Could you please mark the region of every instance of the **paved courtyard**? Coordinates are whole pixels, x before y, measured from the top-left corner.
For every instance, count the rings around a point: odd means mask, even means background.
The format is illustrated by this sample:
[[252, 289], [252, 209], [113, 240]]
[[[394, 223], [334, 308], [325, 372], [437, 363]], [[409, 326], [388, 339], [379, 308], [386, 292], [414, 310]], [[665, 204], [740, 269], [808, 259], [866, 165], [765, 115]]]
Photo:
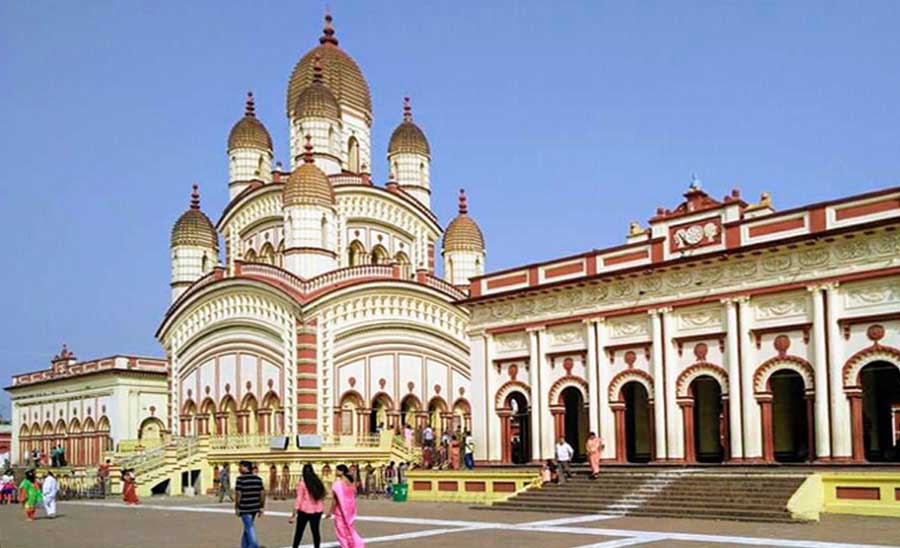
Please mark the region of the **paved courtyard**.
[[[832, 548], [851, 548], [900, 546], [900, 519], [826, 515], [819, 524], [760, 524], [736, 522], [548, 514], [475, 510], [461, 504], [415, 503], [398, 504], [387, 501], [362, 500], [360, 504], [359, 530], [369, 546], [408, 548], [490, 547], [503, 548], [535, 547], [546, 548], [611, 548], [629, 546], [660, 548], [678, 548], [746, 546]], [[195, 548], [239, 546], [240, 524], [228, 503], [219, 504], [206, 496], [190, 499], [149, 499], [141, 507], [126, 507], [116, 500], [61, 502], [57, 520], [40, 519], [33, 523], [25, 522], [20, 506], [0, 506], [0, 548], [111, 548], [134, 547]], [[290, 547], [293, 527], [287, 523], [290, 507], [287, 501], [270, 502], [267, 514], [257, 523], [261, 545], [272, 548]], [[332, 522], [324, 522], [324, 546], [335, 546]], [[309, 546], [311, 539], [307, 531], [303, 546]]]

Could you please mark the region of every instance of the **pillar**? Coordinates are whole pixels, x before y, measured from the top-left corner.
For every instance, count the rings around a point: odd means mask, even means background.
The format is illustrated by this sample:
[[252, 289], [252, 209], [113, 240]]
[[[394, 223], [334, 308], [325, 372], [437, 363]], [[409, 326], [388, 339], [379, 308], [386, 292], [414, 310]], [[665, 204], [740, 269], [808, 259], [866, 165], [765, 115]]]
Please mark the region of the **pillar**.
[[774, 449], [773, 418], [772, 403], [772, 394], [761, 394], [756, 397], [759, 404], [762, 418], [761, 422], [763, 437], [763, 459], [767, 462], [775, 462]]
[[[830, 376], [830, 384], [828, 392], [830, 412], [832, 458], [850, 459], [852, 454], [852, 438], [851, 417], [849, 405], [843, 391], [843, 368], [845, 352], [845, 342], [838, 320], [843, 313], [843, 305], [841, 301], [837, 281], [823, 285], [826, 302], [826, 330], [828, 342], [828, 356]], [[819, 392], [822, 398], [826, 396], [823, 392]]]
[[815, 433], [814, 410], [814, 404], [815, 398], [814, 394], [808, 394], [805, 396], [806, 404], [807, 432], [808, 461], [812, 462], [816, 459], [815, 446]]
[[[565, 438], [565, 408], [553, 407], [550, 410], [552, 415], [554, 424], [554, 439]], [[580, 449], [574, 448], [576, 452]]]
[[849, 400], [851, 415], [852, 443], [852, 460], [855, 462], [865, 462], [864, 447], [864, 440], [862, 398], [862, 389], [855, 389], [845, 393]]
[[726, 307], [727, 329], [726, 339], [727, 343], [727, 352], [728, 374], [730, 390], [734, 395], [730, 404], [731, 408], [729, 413], [730, 455], [732, 459], [742, 460], [744, 455], [743, 448], [742, 421], [741, 393], [739, 389], [741, 385], [741, 375], [739, 343], [740, 337], [740, 330], [738, 326], [738, 310], [739, 305], [736, 299], [726, 299], [724, 302]]
[[501, 462], [506, 464], [511, 463], [511, 413], [509, 410], [499, 410], [498, 413], [500, 419], [501, 437]]
[[654, 424], [657, 460], [666, 460], [668, 456], [667, 445], [667, 433], [665, 417], [665, 385], [665, 373], [663, 362], [664, 343], [662, 329], [662, 310], [651, 310], [652, 355], [653, 382], [654, 390], [653, 397], [655, 405]]
[[598, 358], [596, 350], [596, 346], [595, 325], [593, 321], [589, 320], [584, 322], [586, 334], [585, 340], [587, 345], [586, 360], [586, 375], [588, 384], [589, 430], [600, 435], [599, 404], [600, 389], [598, 380]]
[[531, 407], [531, 440], [532, 446], [531, 453], [533, 459], [538, 460], [542, 459], [544, 455], [542, 451], [542, 443], [541, 416], [543, 409], [540, 386], [541, 364], [539, 342], [539, 337], [540, 329], [528, 330], [529, 336], [529, 349], [530, 353], [529, 370], [529, 384], [530, 391], [529, 396]]
[[831, 446], [828, 389], [828, 366], [826, 348], [826, 321], [824, 306], [824, 297], [821, 286], [812, 286], [808, 288], [811, 295], [813, 307], [813, 359], [815, 386], [819, 396], [815, 401], [815, 407], [816, 455], [821, 460], [831, 460]]
[[625, 412], [626, 414], [625, 404], [621, 402], [611, 403], [610, 406], [614, 416], [615, 430], [615, 461], [622, 463], [627, 462], [627, 442], [626, 435]]
[[681, 408], [683, 416], [684, 446], [684, 461], [690, 463], [696, 462], [696, 456], [694, 438], [694, 415], [693, 410], [694, 404], [693, 400], [687, 401], [677, 402]]

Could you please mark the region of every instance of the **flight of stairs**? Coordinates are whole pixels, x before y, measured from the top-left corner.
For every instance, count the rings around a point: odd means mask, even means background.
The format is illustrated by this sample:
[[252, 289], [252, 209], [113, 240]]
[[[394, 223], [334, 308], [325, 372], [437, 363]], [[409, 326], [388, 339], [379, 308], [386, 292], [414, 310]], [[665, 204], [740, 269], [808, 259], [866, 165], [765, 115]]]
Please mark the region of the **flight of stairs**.
[[783, 522], [794, 521], [786, 508], [788, 500], [806, 478], [808, 473], [747, 468], [731, 469], [723, 467], [707, 468], [605, 468], [597, 479], [590, 479], [587, 468], [574, 468], [575, 476], [566, 483], [546, 485], [523, 492], [505, 501], [493, 504], [491, 509], [554, 512], [580, 514], [596, 513], [600, 514], [630, 516], [672, 517], [750, 521]]

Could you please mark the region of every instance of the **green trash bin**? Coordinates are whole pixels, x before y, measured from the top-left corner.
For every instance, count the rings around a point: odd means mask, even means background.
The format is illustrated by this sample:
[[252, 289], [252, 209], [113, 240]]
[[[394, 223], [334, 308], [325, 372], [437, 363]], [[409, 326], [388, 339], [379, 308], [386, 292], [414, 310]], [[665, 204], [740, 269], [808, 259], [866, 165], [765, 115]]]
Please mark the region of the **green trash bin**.
[[401, 484], [393, 486], [393, 502], [406, 502], [408, 497], [408, 484]]

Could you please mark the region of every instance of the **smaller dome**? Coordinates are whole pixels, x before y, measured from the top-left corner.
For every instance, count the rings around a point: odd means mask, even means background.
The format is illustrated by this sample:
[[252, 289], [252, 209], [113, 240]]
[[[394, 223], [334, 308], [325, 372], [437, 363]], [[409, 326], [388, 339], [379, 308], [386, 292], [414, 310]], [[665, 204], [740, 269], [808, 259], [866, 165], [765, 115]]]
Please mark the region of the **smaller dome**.
[[307, 134], [306, 139], [305, 152], [303, 156], [304, 163], [293, 171], [283, 189], [283, 206], [314, 204], [332, 208], [335, 204], [335, 197], [332, 185], [327, 176], [314, 163], [312, 152], [311, 138]]
[[273, 149], [271, 136], [263, 124], [255, 116], [255, 105], [252, 92], [248, 92], [244, 117], [239, 120], [231, 129], [228, 140], [228, 150], [239, 148], [248, 148], [272, 151]]
[[451, 221], [445, 232], [443, 242], [443, 251], [471, 251], [484, 252], [485, 248], [483, 235], [479, 227], [473, 218], [468, 215], [467, 205], [467, 201], [464, 190], [461, 188], [459, 198], [459, 215]]
[[395, 129], [390, 138], [388, 154], [403, 153], [411, 153], [424, 155], [430, 157], [430, 147], [427, 139], [424, 133], [412, 120], [411, 107], [409, 97], [404, 97], [404, 110], [403, 121]]
[[324, 83], [320, 57], [317, 53], [315, 60], [313, 82], [301, 91], [294, 108], [294, 114], [297, 118], [318, 117], [340, 120], [341, 113], [339, 105], [333, 94]]
[[210, 220], [200, 209], [198, 185], [194, 184], [191, 196], [191, 204], [189, 209], [182, 214], [174, 224], [171, 235], [171, 247], [185, 245], [200, 246], [218, 251], [218, 236], [215, 228]]

